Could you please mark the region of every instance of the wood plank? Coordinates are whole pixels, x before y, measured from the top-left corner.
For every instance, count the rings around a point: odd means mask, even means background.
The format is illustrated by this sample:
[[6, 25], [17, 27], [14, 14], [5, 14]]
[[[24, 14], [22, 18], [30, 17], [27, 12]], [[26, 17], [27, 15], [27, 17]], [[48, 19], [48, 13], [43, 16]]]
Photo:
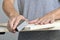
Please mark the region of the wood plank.
[[[22, 32], [27, 31], [38, 31], [51, 30], [60, 30], [60, 20], [57, 21], [51, 24], [41, 25], [30, 24], [25, 27], [24, 30], [20, 31]], [[9, 32], [7, 28], [7, 23], [0, 23], [0, 32]]]

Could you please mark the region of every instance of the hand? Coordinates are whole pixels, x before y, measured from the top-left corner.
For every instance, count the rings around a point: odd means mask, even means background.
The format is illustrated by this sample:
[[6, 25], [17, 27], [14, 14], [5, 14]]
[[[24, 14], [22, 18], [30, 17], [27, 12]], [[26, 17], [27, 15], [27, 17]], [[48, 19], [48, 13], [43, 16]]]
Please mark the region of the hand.
[[15, 32], [17, 31], [15, 30], [20, 20], [26, 20], [22, 15], [18, 15], [18, 16], [13, 17], [9, 19], [8, 23], [8, 27], [7, 27], [9, 31], [14, 33]]
[[43, 25], [44, 24], [53, 23], [55, 20], [55, 14], [54, 13], [50, 13], [46, 15], [41, 18], [39, 18], [35, 20], [30, 21], [29, 23], [34, 24], [38, 24]]

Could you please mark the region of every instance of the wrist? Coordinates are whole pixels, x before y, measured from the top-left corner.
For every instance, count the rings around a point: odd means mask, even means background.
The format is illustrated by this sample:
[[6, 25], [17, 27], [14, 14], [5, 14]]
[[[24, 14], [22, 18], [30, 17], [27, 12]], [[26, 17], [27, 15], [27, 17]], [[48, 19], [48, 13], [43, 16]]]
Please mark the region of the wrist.
[[16, 13], [14, 14], [10, 14], [9, 18], [13, 18], [19, 16], [21, 14]]

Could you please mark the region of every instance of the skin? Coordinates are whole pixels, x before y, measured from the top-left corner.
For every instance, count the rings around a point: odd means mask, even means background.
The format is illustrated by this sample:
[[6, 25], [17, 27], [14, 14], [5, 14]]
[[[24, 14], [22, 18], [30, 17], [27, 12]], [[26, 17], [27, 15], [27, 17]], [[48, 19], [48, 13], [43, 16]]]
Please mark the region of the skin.
[[30, 23], [34, 24], [38, 24], [43, 25], [44, 24], [53, 23], [55, 20], [60, 19], [60, 8], [59, 8], [57, 9], [56, 9], [52, 11], [40, 18], [38, 18], [29, 22]]
[[[7, 27], [9, 31], [14, 33], [15, 31], [16, 33], [15, 29], [17, 26], [20, 20], [27, 20], [24, 16], [20, 15], [15, 9], [13, 5], [14, 5], [14, 1], [16, 0], [4, 0], [3, 3], [3, 9], [5, 13], [9, 18], [8, 25]], [[44, 16], [40, 18], [34, 19], [36, 20], [29, 21], [30, 24], [41, 24], [39, 25], [43, 24], [52, 23], [57, 19], [60, 19], [60, 8], [57, 9], [50, 12]]]
[[13, 5], [14, 5], [14, 1], [16, 0], [4, 0], [3, 3], [3, 9], [5, 13], [9, 18], [9, 20], [7, 26], [7, 27], [9, 31], [14, 33], [17, 26], [20, 20], [27, 20], [25, 18], [16, 11]]

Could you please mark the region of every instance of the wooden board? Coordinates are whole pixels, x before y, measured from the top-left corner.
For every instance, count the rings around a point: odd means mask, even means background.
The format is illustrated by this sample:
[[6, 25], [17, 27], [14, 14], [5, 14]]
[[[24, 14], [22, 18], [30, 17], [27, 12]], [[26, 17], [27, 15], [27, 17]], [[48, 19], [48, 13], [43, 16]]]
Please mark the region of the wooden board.
[[[41, 25], [30, 24], [25, 27], [23, 31], [22, 29], [22, 32], [27, 31], [39, 31], [52, 30], [60, 30], [60, 20], [57, 21], [51, 24]], [[0, 23], [0, 32], [9, 32], [7, 28], [7, 23]], [[33, 28], [33, 26], [34, 26], [34, 27]]]

